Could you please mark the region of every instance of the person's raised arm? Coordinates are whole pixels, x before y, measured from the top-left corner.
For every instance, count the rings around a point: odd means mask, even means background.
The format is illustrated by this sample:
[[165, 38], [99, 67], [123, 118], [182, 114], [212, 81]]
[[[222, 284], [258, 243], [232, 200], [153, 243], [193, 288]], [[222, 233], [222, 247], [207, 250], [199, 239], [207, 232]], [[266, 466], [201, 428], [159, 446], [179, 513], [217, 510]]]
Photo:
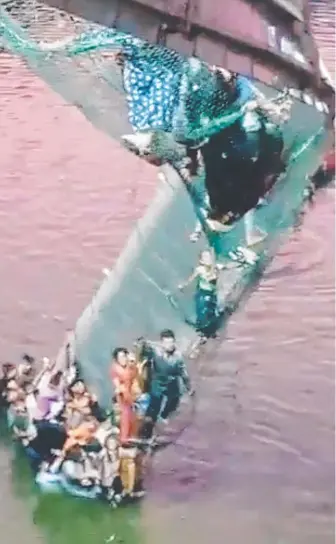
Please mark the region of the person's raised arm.
[[138, 360], [146, 361], [146, 364], [150, 365], [153, 360], [155, 356], [155, 347], [152, 342], [148, 340], [143, 337], [140, 337], [135, 340], [134, 347], [135, 347]]
[[178, 287], [178, 289], [182, 291], [183, 290], [191, 284], [197, 277], [199, 273], [198, 268], [195, 268], [191, 275], [189, 276], [185, 282], [180, 284]]
[[50, 362], [49, 358], [45, 357], [43, 357], [42, 362], [42, 367], [35, 377], [32, 383], [32, 387], [35, 389], [36, 387], [37, 389], [40, 384], [42, 379], [47, 373], [50, 369]]

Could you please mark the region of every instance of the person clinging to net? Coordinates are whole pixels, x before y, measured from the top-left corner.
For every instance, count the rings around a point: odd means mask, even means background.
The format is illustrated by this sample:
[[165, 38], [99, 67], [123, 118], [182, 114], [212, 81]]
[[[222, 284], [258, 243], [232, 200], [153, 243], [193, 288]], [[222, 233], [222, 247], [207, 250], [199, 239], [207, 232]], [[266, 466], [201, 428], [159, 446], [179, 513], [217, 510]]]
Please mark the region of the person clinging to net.
[[151, 155], [150, 151], [153, 134], [157, 132], [168, 133], [174, 132], [175, 120], [178, 111], [181, 98], [180, 85], [186, 62], [179, 54], [171, 50], [147, 43], [129, 34], [107, 28], [86, 32], [74, 38], [49, 44], [41, 43], [37, 47], [49, 53], [62, 53], [68, 56], [75, 56], [97, 50], [104, 50], [109, 51], [109, 56], [121, 69], [122, 80], [128, 108], [128, 117], [134, 133], [123, 137], [124, 143], [134, 151], [145, 157], [148, 161], [155, 160]]
[[218, 304], [218, 293], [217, 295], [219, 272], [224, 269], [224, 265], [217, 263], [214, 252], [210, 250], [205, 250], [201, 252], [198, 263], [190, 276], [185, 282], [179, 285], [179, 288], [182, 292], [190, 283], [196, 282], [195, 297], [196, 321], [196, 329], [200, 336], [203, 343], [210, 337], [216, 337], [216, 334], [221, 314]]
[[[122, 77], [128, 108], [128, 117], [134, 133], [123, 137], [124, 144], [149, 161], [159, 165], [163, 162], [175, 163], [168, 151], [168, 142], [172, 140], [172, 149], [176, 143], [189, 152], [190, 173], [197, 172], [197, 153], [199, 149], [204, 167], [206, 189], [209, 196], [210, 206], [206, 222], [208, 230], [223, 233], [230, 231], [241, 218], [249, 213], [247, 224], [246, 249], [250, 249], [265, 240], [265, 233], [260, 232], [252, 220], [253, 211], [261, 199], [274, 183], [282, 163], [283, 137], [279, 124], [290, 115], [290, 104], [279, 104], [278, 96], [273, 100], [266, 100], [255, 88], [247, 78], [215, 66], [211, 67], [196, 57], [187, 58], [165, 47], [154, 45], [114, 29], [99, 29], [82, 34], [66, 42], [48, 45], [44, 50], [61, 51], [70, 56], [106, 49], [113, 52], [117, 64], [122, 67]], [[189, 173], [184, 164], [176, 165], [182, 180], [188, 183]]]
[[[110, 55], [122, 69], [122, 78], [128, 106], [129, 121], [134, 131], [134, 135], [126, 135], [123, 140], [143, 155], [149, 150], [153, 134], [158, 131], [171, 134], [176, 141], [185, 145], [200, 145], [207, 137], [207, 123], [206, 118], [211, 119], [218, 116], [218, 112], [223, 113], [228, 104], [225, 98], [226, 90], [218, 89], [217, 77], [206, 63], [195, 57], [187, 58], [168, 48], [151, 44], [128, 34], [108, 28], [85, 32], [77, 37], [55, 42], [35, 44], [37, 49], [49, 53], [61, 53], [71, 57], [97, 50], [111, 51]], [[218, 100], [218, 91], [224, 95]]]
[[150, 362], [151, 368], [150, 391], [150, 400], [146, 413], [144, 423], [140, 432], [141, 438], [150, 438], [152, 434], [154, 426], [158, 420], [162, 423], [167, 423], [168, 418], [178, 409], [183, 390], [186, 390], [191, 397], [194, 393], [183, 356], [176, 346], [176, 341], [174, 332], [169, 329], [161, 330], [160, 337], [160, 343], [156, 344], [149, 342], [142, 338], [138, 339], [137, 343], [142, 345], [143, 351]]

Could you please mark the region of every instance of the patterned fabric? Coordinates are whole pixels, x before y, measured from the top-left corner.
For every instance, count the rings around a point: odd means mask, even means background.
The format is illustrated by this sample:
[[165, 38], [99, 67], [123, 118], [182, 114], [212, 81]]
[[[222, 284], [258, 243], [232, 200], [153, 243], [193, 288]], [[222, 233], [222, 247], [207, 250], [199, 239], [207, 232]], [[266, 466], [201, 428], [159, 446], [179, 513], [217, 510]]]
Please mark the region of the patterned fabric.
[[177, 141], [190, 140], [195, 141], [206, 138], [233, 123], [242, 116], [240, 107], [255, 96], [247, 77], [238, 76], [236, 81], [237, 89], [237, 96], [236, 100], [231, 100], [225, 88], [219, 88], [217, 80], [214, 73], [210, 71], [206, 64], [195, 58], [184, 59], [172, 51], [141, 43], [136, 40], [127, 39], [123, 45], [123, 51], [126, 58], [123, 75], [124, 85], [127, 97], [129, 120], [135, 132], [158, 130], [173, 133]]
[[[244, 115], [241, 107], [254, 96], [254, 91], [248, 79], [239, 75], [235, 78], [235, 87], [225, 83], [220, 75], [206, 64], [195, 57], [185, 58], [174, 51], [167, 48], [147, 43], [131, 35], [111, 29], [93, 29], [92, 31], [82, 34], [64, 47], [69, 56], [100, 49], [113, 49], [122, 52], [124, 60], [123, 71], [123, 81], [128, 107], [128, 116], [134, 132], [161, 131], [172, 134], [176, 141], [190, 145], [201, 142], [240, 121]], [[248, 130], [256, 130], [257, 122], [254, 118], [252, 124], [251, 115], [244, 120]]]
[[127, 99], [129, 111], [129, 120], [132, 126], [135, 131], [160, 130], [167, 132], [171, 132], [173, 127], [173, 120], [174, 114], [179, 102], [179, 84], [181, 75], [167, 68], [163, 69], [155, 63], [150, 64], [137, 59], [128, 58], [125, 63], [124, 72], [124, 87], [127, 94]]
[[82, 34], [65, 47], [69, 56], [101, 49], [108, 49], [121, 50], [124, 56], [123, 83], [127, 97], [129, 121], [135, 131], [161, 130], [171, 132], [173, 115], [179, 101], [179, 88], [184, 62], [181, 56], [175, 52], [168, 49], [147, 43], [128, 34], [112, 29], [93, 29], [92, 31]]
[[64, 46], [67, 54], [71, 56], [100, 49], [112, 49], [121, 51], [124, 57], [123, 82], [127, 100], [129, 121], [135, 132], [142, 132], [159, 130], [173, 134], [176, 141], [191, 144], [208, 138], [233, 124], [242, 118], [241, 106], [254, 95], [247, 78], [238, 75], [236, 82], [237, 88], [232, 90], [219, 82], [218, 75], [205, 63], [194, 57], [188, 59], [167, 48], [147, 43], [129, 34], [107, 28], [105, 29], [94, 29], [75, 38], [71, 43]]

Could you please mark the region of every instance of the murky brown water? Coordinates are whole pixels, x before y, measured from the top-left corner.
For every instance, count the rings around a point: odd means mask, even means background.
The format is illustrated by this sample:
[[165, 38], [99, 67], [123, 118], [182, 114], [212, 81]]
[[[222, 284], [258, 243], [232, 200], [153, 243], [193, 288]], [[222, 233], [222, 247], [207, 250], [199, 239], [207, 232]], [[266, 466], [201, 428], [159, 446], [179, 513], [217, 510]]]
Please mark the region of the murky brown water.
[[[151, 544], [193, 543], [222, 544], [331, 544], [334, 540], [334, 263], [334, 192], [330, 189], [319, 194], [315, 207], [306, 218], [302, 231], [292, 236], [243, 310], [231, 320], [226, 341], [211, 348], [201, 366], [196, 420], [177, 445], [156, 458], [150, 484], [152, 489], [141, 515], [141, 541]], [[93, 129], [75, 109], [66, 105], [41, 82], [32, 76], [18, 60], [2, 55], [0, 59], [0, 128], [1, 142], [0, 165], [0, 279], [1, 285], [0, 336], [1, 358], [15, 360], [23, 350], [31, 350], [37, 355], [54, 353], [62, 340], [64, 328], [73, 323], [100, 282], [102, 267], [111, 265], [137, 217], [141, 215], [154, 190], [156, 179], [155, 170], [127, 154], [115, 143]], [[77, 544], [77, 539], [46, 534], [33, 516], [33, 497], [21, 498], [13, 489], [9, 449], [0, 449], [1, 495], [5, 497], [0, 508], [0, 529], [4, 544], [50, 542], [60, 544]], [[98, 537], [86, 542], [104, 542]]]
[[[169, 455], [158, 460], [157, 482], [176, 495], [177, 503], [166, 505], [159, 516], [161, 529], [162, 517], [171, 529], [164, 543], [174, 542], [172, 535], [184, 542], [205, 542], [294, 543], [332, 543], [334, 500], [333, 492], [334, 364], [334, 267], [333, 238], [327, 227], [327, 217], [331, 224], [333, 213], [332, 191], [320, 195], [314, 211], [307, 217], [302, 232], [293, 236], [282, 250], [256, 292], [242, 311], [233, 318], [229, 327], [227, 340], [209, 353], [209, 358], [202, 363], [198, 422], [184, 435], [182, 444], [174, 450], [174, 462]], [[186, 499], [192, 500], [196, 513], [192, 523], [187, 520], [176, 525], [176, 516], [191, 513], [191, 507], [185, 508]], [[160, 470], [166, 470], [166, 479], [161, 479]]]

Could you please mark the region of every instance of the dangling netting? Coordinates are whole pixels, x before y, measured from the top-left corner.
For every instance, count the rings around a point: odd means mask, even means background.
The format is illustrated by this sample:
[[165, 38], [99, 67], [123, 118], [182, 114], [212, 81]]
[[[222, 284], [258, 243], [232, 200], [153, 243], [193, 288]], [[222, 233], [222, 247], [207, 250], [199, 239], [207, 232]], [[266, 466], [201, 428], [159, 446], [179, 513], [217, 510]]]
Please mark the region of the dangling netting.
[[[123, 31], [92, 24], [33, 0], [22, 3], [17, 0], [2, 0], [0, 27], [4, 46], [23, 56], [42, 77], [68, 100], [81, 107], [82, 111], [96, 124], [114, 136], [129, 127], [127, 118], [134, 132], [157, 131], [172, 135], [175, 142], [194, 146], [242, 121], [246, 114], [246, 103], [261, 95], [260, 91], [246, 78], [239, 75], [232, 81], [227, 81], [222, 71], [214, 68], [196, 58], [187, 58], [168, 48], [149, 43]], [[122, 54], [122, 69], [119, 69], [115, 57], [116, 53]]]
[[[286, 161], [266, 205], [256, 208], [253, 219], [254, 227], [267, 234], [267, 238], [258, 255], [262, 261], [276, 246], [281, 234], [292, 225], [310, 175], [317, 168], [323, 143], [323, 115], [313, 100], [309, 106], [292, 96], [290, 114], [286, 121], [274, 121], [274, 114], [268, 116], [266, 103], [262, 114], [245, 107], [257, 99], [276, 104], [281, 102], [278, 91], [241, 76], [227, 78], [225, 71], [215, 69], [195, 58], [189, 59], [171, 50], [148, 43], [128, 33], [90, 24], [36, 2], [2, 2], [1, 24], [1, 38], [5, 47], [25, 58], [33, 70], [68, 101], [77, 105], [94, 124], [114, 137], [129, 134], [157, 133], [156, 153], [174, 164], [174, 168], [164, 166], [166, 180], [160, 182], [157, 197], [135, 230], [116, 266], [78, 322], [76, 331], [77, 351], [86, 379], [93, 384], [104, 404], [109, 404], [111, 392], [109, 383], [106, 379], [112, 349], [117, 345], [130, 345], [136, 337], [143, 336], [155, 339], [162, 328], [173, 328], [184, 351], [196, 340], [195, 285], [181, 294], [177, 286], [188, 277], [197, 264], [200, 251], [212, 245], [220, 262], [227, 263], [238, 246], [246, 244], [243, 216], [246, 211], [257, 204], [250, 186], [261, 178], [272, 178], [272, 169], [281, 154], [272, 145], [279, 145]], [[218, 289], [220, 309], [231, 310], [256, 272], [257, 266], [229, 267], [221, 274]], [[218, 171], [222, 177], [225, 191], [220, 213], [224, 216], [235, 205], [233, 217], [227, 221], [227, 230], [223, 233], [208, 231], [205, 224], [207, 209], [206, 188], [212, 201], [218, 187], [209, 188], [207, 177], [217, 179]], [[186, 149], [201, 146], [205, 168], [200, 166], [197, 179], [186, 187], [178, 174], [185, 158]], [[201, 236], [190, 242], [200, 224], [204, 228]], [[211, 169], [214, 150], [218, 167]], [[261, 158], [264, 171], [257, 170]]]
[[[2, 12], [1, 31], [4, 42], [13, 51], [25, 57], [45, 79], [68, 99], [80, 104], [84, 111], [92, 108], [91, 116], [95, 122], [109, 109], [106, 102], [110, 91], [110, 100], [115, 99], [115, 90], [123, 91], [127, 101], [128, 117], [134, 131], [157, 130], [172, 134], [176, 141], [197, 143], [231, 125], [243, 116], [241, 97], [230, 99], [230, 89], [221, 88], [218, 84], [218, 74], [210, 69], [206, 64], [194, 58], [188, 59], [169, 49], [151, 44], [120, 31], [82, 24], [68, 27], [66, 16], [59, 20], [63, 23], [59, 26], [50, 18], [50, 33], [40, 14], [49, 11], [34, 2], [31, 6], [32, 12], [36, 14], [36, 20], [32, 15], [30, 25], [26, 20], [28, 6], [17, 10], [7, 2], [6, 7], [12, 15]], [[115, 51], [121, 51], [124, 56], [124, 66], [122, 72], [122, 83], [116, 65], [111, 59]], [[253, 95], [251, 86], [245, 80], [240, 82], [244, 87], [245, 99]], [[17, 23], [21, 18], [24, 23], [23, 28]], [[63, 34], [67, 35], [66, 40], [59, 39]], [[52, 44], [44, 40], [54, 38]]]

